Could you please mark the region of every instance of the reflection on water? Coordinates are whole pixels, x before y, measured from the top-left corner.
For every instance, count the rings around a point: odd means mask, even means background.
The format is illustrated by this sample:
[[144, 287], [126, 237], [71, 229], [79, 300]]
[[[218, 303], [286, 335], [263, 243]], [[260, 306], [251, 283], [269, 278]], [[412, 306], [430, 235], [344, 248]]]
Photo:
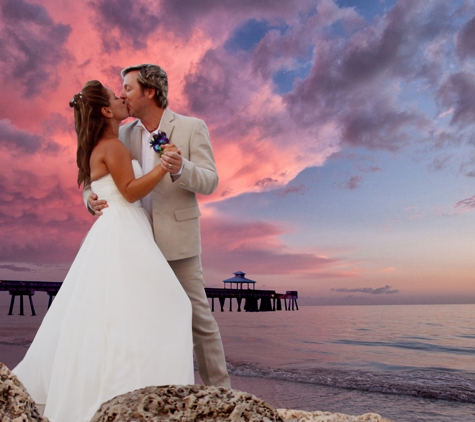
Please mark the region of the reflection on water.
[[475, 330], [474, 325], [475, 305], [445, 305], [399, 306], [368, 306], [314, 307], [302, 306], [299, 311], [288, 312], [284, 311], [262, 313], [214, 312], [215, 317], [219, 324], [227, 356], [234, 362], [254, 362], [265, 366], [306, 369], [326, 366], [358, 369], [425, 368], [435, 368], [447, 370], [474, 371], [475, 343]]
[[[299, 311], [288, 312], [284, 311], [262, 313], [214, 312], [219, 324], [234, 387], [257, 395], [277, 407], [296, 408], [307, 410], [321, 410], [351, 414], [378, 413], [395, 421], [430, 422], [475, 421], [475, 350], [474, 305], [425, 305], [414, 306], [301, 307]], [[21, 360], [41, 321], [46, 310], [47, 296], [34, 298], [38, 316], [8, 316], [8, 295], [0, 304], [0, 360], [13, 367]]]
[[235, 388], [243, 387], [278, 407], [297, 408], [307, 410], [322, 410], [352, 414], [374, 412], [396, 421], [417, 422], [421, 421], [442, 422], [467, 421], [475, 420], [475, 351], [474, 305], [425, 305], [421, 306], [385, 306], [303, 307], [295, 312], [241, 313], [218, 312], [214, 314], [219, 324], [229, 366]]

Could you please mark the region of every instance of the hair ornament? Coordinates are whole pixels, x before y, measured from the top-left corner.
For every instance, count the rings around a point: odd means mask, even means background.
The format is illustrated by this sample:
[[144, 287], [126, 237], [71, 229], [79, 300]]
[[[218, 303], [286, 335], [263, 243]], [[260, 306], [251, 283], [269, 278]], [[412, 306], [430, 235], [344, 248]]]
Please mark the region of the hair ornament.
[[83, 96], [82, 92], [79, 93], [74, 95], [72, 99], [69, 104], [72, 108], [77, 106], [78, 104], [78, 100], [83, 101]]

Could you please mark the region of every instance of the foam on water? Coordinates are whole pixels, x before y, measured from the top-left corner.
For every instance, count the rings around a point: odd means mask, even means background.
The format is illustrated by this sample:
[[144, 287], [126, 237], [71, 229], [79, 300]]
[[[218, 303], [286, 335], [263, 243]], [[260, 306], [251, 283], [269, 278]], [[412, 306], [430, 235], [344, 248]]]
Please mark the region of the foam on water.
[[279, 369], [267, 367], [261, 367], [254, 364], [244, 363], [228, 363], [228, 369], [231, 374], [241, 376], [280, 380], [348, 389], [389, 394], [406, 395], [425, 398], [470, 403], [475, 403], [475, 374], [455, 371], [420, 370], [369, 372], [370, 371], [333, 369], [328, 368], [299, 370]]

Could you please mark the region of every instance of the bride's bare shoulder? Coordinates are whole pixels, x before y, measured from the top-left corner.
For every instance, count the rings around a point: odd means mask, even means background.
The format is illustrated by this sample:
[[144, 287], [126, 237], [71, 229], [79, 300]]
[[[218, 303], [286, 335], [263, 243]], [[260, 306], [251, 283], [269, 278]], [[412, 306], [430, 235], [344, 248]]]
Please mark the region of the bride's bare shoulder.
[[104, 138], [99, 141], [93, 152], [97, 150], [97, 153], [102, 154], [106, 156], [125, 156], [128, 158], [132, 158], [131, 152], [127, 149], [123, 143], [117, 138]]

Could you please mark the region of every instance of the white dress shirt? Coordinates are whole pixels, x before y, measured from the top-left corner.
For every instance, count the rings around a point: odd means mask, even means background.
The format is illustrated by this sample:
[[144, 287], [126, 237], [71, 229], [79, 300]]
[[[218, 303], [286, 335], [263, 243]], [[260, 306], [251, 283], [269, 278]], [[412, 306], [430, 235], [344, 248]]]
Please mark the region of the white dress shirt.
[[[150, 133], [143, 123], [139, 120], [136, 126], [142, 129], [142, 146], [141, 163], [142, 170], [144, 175], [151, 171], [155, 166], [155, 158], [157, 153], [154, 149], [150, 147], [150, 140], [152, 140], [154, 134], [158, 134], [160, 129], [161, 121], [160, 122], [157, 129]], [[151, 193], [142, 198], [142, 204], [145, 210], [148, 212], [149, 216], [152, 216], [152, 206]], [[175, 174], [171, 175], [174, 180], [178, 179], [182, 173], [184, 165], [184, 160], [182, 166], [179, 172]]]

